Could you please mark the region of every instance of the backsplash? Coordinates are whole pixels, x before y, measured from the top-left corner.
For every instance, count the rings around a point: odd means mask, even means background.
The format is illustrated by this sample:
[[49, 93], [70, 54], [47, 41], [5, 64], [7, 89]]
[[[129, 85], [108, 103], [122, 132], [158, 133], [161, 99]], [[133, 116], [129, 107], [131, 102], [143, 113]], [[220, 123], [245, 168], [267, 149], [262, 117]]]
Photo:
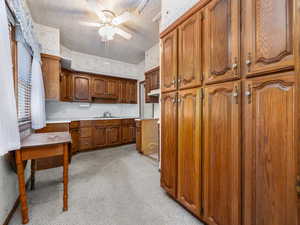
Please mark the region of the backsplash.
[[64, 102], [48, 101], [46, 104], [46, 110], [47, 120], [52, 119], [59, 119], [78, 118], [93, 117], [102, 116], [104, 112], [109, 111], [113, 116], [120, 117], [139, 117], [139, 109], [137, 104], [98, 104], [92, 103], [87, 107], [81, 107], [89, 104], [84, 103], [68, 102]]

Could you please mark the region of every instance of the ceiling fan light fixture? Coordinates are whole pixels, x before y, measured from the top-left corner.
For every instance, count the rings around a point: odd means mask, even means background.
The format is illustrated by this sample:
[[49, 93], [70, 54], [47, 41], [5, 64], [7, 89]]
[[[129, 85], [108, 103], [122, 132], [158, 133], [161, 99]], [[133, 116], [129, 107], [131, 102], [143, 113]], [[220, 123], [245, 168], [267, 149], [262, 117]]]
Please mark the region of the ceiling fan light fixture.
[[109, 41], [114, 39], [115, 31], [114, 27], [113, 26], [109, 24], [106, 24], [100, 28], [98, 32], [101, 37], [103, 42]]

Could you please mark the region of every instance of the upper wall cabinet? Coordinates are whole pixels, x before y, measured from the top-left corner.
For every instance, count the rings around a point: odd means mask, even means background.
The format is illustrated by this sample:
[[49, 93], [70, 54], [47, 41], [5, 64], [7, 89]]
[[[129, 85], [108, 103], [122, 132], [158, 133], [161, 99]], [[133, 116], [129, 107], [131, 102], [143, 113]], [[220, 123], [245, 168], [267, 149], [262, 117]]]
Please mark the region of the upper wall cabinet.
[[205, 10], [205, 39], [204, 44], [206, 48], [205, 51], [205, 83], [214, 83], [236, 79], [240, 77], [240, 54], [239, 50], [240, 44], [239, 34], [240, 30], [239, 5], [239, 0], [212, 0]]
[[42, 54], [42, 71], [45, 89], [45, 98], [49, 100], [60, 100], [60, 57], [44, 54]]
[[72, 75], [70, 71], [62, 69], [60, 76], [60, 100], [63, 101], [72, 101], [73, 99], [73, 88]]
[[201, 85], [202, 79], [202, 66], [201, 57], [202, 37], [201, 39], [202, 33], [202, 11], [194, 15], [184, 22], [179, 28], [179, 50], [178, 48], [179, 53], [178, 58], [179, 62], [178, 67], [179, 65], [178, 71], [179, 69], [178, 76], [178, 85], [180, 89], [188, 88], [197, 86]]
[[177, 30], [175, 30], [169, 34], [162, 39], [161, 45], [161, 63], [162, 61], [161, 68], [162, 77], [161, 80], [161, 91], [164, 92], [173, 91], [177, 89]]
[[244, 18], [245, 24], [245, 34], [243, 35], [245, 44], [245, 49], [244, 62], [245, 70], [247, 77], [252, 76], [269, 73], [282, 70], [292, 69], [294, 64], [293, 35], [293, 0], [244, 0], [245, 10]]
[[91, 80], [90, 76], [86, 75], [76, 74], [77, 75], [73, 75], [73, 89], [74, 87], [73, 93], [74, 91], [73, 101], [86, 102], [91, 102]]
[[117, 79], [109, 78], [98, 76], [94, 76], [92, 79], [92, 97], [106, 99], [118, 99], [119, 95], [119, 82]]

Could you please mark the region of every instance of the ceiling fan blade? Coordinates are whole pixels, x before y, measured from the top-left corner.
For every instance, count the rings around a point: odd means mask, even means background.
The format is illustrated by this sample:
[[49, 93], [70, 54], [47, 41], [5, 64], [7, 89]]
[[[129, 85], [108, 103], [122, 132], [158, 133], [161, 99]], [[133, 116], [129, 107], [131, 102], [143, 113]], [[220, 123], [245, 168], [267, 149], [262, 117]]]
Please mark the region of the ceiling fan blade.
[[89, 22], [80, 21], [79, 24], [82, 25], [92, 27], [100, 27], [103, 25], [99, 23]]
[[129, 33], [117, 27], [115, 27], [115, 33], [119, 35], [128, 40], [130, 40], [132, 37], [133, 36]]
[[104, 8], [97, 0], [87, 0], [87, 2], [89, 9], [96, 13], [100, 20], [102, 20], [106, 18], [103, 12]]
[[118, 25], [123, 23], [129, 20], [130, 18], [131, 20], [132, 14], [130, 12], [126, 11], [127, 12], [122, 13], [120, 16], [116, 17], [112, 20], [112, 22], [114, 25]]

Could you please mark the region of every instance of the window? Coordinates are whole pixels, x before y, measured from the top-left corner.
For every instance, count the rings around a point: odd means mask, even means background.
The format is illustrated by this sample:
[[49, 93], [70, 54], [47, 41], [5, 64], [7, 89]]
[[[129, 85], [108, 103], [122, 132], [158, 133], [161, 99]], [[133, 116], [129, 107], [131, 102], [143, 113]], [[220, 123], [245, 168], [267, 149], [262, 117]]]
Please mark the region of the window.
[[18, 117], [19, 123], [21, 130], [29, 128], [31, 123], [31, 109], [30, 105], [31, 97], [31, 73], [32, 57], [30, 53], [30, 51], [26, 45], [21, 42], [17, 42], [18, 62], [18, 75], [17, 80], [18, 112]]

